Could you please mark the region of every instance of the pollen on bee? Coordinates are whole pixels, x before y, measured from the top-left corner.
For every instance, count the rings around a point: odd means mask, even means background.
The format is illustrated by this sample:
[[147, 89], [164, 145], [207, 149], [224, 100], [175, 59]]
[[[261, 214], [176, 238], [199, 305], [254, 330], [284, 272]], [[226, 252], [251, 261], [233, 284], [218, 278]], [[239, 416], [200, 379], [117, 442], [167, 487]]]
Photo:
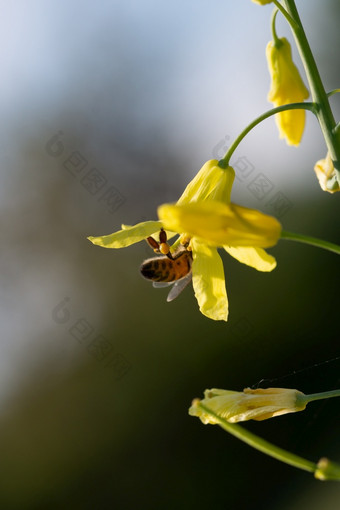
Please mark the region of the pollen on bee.
[[170, 252], [170, 248], [168, 244], [164, 242], [161, 242], [159, 246], [159, 250], [162, 254], [166, 255]]

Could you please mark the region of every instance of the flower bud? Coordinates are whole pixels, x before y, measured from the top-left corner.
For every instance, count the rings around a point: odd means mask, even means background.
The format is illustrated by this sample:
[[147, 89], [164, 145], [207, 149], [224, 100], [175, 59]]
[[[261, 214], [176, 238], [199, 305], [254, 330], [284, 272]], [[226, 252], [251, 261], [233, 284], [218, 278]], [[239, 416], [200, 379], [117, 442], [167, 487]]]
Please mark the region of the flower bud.
[[203, 404], [217, 416], [233, 423], [252, 419], [258, 421], [285, 414], [304, 410], [307, 403], [305, 396], [302, 392], [294, 389], [277, 388], [259, 389], [253, 390], [247, 387], [243, 392], [239, 392], [216, 389], [206, 390], [204, 394], [205, 398], [202, 401], [194, 402], [188, 413], [193, 416], [198, 416], [204, 424], [214, 424], [219, 423], [217, 419], [200, 408], [199, 403]]
[[318, 161], [317, 162], [314, 167], [314, 170], [318, 179], [320, 186], [322, 190], [330, 193], [334, 193], [340, 191], [340, 187], [337, 178], [333, 163], [329, 153], [328, 152], [326, 158]]
[[[267, 46], [266, 50], [266, 54], [269, 70], [271, 77], [271, 86], [268, 96], [268, 100], [273, 103], [275, 107], [281, 106], [292, 103], [301, 102], [308, 98], [309, 93], [304, 84], [297, 68], [293, 62], [292, 57], [290, 44], [286, 38], [281, 38], [278, 42], [270, 41]], [[288, 145], [299, 145], [303, 134], [305, 123], [305, 109], [289, 110], [279, 113], [275, 116], [281, 138], [285, 138]]]

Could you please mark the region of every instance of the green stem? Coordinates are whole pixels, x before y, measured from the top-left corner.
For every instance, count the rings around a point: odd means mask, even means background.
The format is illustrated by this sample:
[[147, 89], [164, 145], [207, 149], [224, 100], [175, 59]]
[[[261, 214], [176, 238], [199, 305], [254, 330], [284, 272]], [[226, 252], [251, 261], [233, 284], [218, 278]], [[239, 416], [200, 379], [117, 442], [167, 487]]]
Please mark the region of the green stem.
[[276, 18], [278, 11], [277, 7], [273, 12], [272, 14], [271, 23], [271, 29], [274, 42], [274, 43], [276, 47], [279, 47], [283, 44], [282, 43], [277, 34], [276, 29], [275, 22], [276, 24]]
[[305, 398], [306, 402], [310, 402], [314, 401], [328, 398], [339, 397], [340, 395], [340, 390], [333, 390], [331, 391], [318, 393], [306, 395], [305, 394]]
[[301, 234], [294, 233], [286, 231], [281, 231], [281, 239], [289, 240], [303, 243], [318, 247], [335, 253], [340, 254], [340, 246], [320, 239], [308, 236]]
[[259, 437], [236, 424], [232, 424], [221, 418], [208, 408], [199, 402], [196, 404], [206, 413], [212, 416], [222, 428], [237, 438], [241, 440], [250, 446], [280, 461], [306, 471], [314, 473], [317, 469], [317, 464], [307, 460], [280, 448]]
[[338, 87], [337, 89], [333, 89], [333, 90], [327, 93], [328, 98], [335, 94], [340, 93], [340, 89]]
[[291, 28], [305, 69], [312, 95], [313, 102], [317, 103], [319, 108], [316, 114], [332, 160], [337, 174], [338, 181], [340, 184], [340, 141], [335, 132], [336, 123], [328, 100], [327, 94], [323, 85], [315, 60], [302, 25], [294, 0], [283, 0], [283, 3], [288, 13], [296, 22]]
[[275, 0], [273, 0], [273, 2], [278, 10], [280, 11], [287, 20], [288, 22], [292, 27], [297, 25], [297, 23], [295, 21], [284, 8], [279, 1]]
[[229, 164], [230, 159], [232, 155], [240, 143], [247, 134], [255, 127], [264, 120], [276, 114], [287, 110], [302, 109], [309, 110], [316, 114], [317, 114], [317, 104], [310, 102], [302, 102], [300, 103], [293, 103], [284, 105], [271, 109], [266, 112], [262, 114], [250, 123], [238, 136], [231, 145], [223, 158], [219, 161], [218, 165], [222, 168], [227, 168]]

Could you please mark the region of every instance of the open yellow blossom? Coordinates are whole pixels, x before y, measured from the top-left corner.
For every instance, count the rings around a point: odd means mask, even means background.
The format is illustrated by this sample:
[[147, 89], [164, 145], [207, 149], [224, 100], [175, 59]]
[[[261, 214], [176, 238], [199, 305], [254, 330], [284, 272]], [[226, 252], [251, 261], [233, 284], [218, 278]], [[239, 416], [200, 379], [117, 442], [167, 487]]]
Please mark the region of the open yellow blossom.
[[109, 235], [89, 238], [92, 243], [107, 248], [122, 248], [143, 240], [157, 233], [164, 227], [169, 233], [168, 238], [177, 234], [189, 242], [192, 253], [192, 278], [195, 295], [202, 313], [213, 320], [228, 320], [228, 302], [222, 261], [217, 251], [217, 247], [221, 246], [231, 255], [239, 261], [260, 271], [272, 271], [276, 266], [276, 260], [262, 249], [276, 244], [280, 236], [281, 226], [277, 220], [258, 211], [241, 207], [230, 203], [230, 196], [235, 173], [231, 166], [225, 169], [218, 166], [218, 160], [209, 160], [202, 168], [185, 189], [176, 205], [165, 204], [159, 207], [158, 212], [160, 220], [143, 222], [131, 227], [122, 226], [122, 230]]
[[318, 179], [321, 188], [325, 191], [330, 193], [334, 193], [340, 190], [339, 182], [338, 182], [333, 163], [329, 153], [328, 152], [326, 158], [318, 161], [315, 165], [314, 170]]
[[[286, 38], [282, 38], [275, 41], [270, 41], [267, 46], [266, 50], [266, 54], [269, 70], [271, 77], [271, 86], [268, 96], [268, 100], [276, 107], [292, 103], [301, 102], [308, 98], [309, 93], [303, 82], [298, 70], [292, 59], [291, 46]], [[296, 110], [289, 110], [276, 114], [275, 118], [279, 129], [280, 137], [286, 139], [287, 145], [299, 145], [303, 134], [305, 123], [305, 109], [298, 109]]]
[[204, 394], [204, 400], [195, 400], [189, 410], [190, 415], [199, 417], [204, 424], [214, 424], [218, 423], [216, 417], [204, 411], [198, 404], [202, 404], [220, 418], [222, 418], [231, 423], [250, 420], [251, 419], [259, 421], [281, 415], [304, 410], [308, 401], [303, 393], [294, 389], [277, 388], [259, 389], [254, 390], [247, 388], [240, 392], [217, 389], [206, 390]]
[[[217, 161], [213, 160], [206, 163], [202, 169], [188, 186], [176, 204], [163, 204], [158, 209], [158, 215], [165, 228], [175, 232], [184, 233], [186, 238], [191, 238], [190, 245], [193, 255], [192, 272], [194, 292], [202, 314], [215, 320], [228, 320], [228, 301], [225, 286], [225, 279], [223, 265], [217, 250], [218, 246], [222, 248], [239, 261], [260, 271], [272, 271], [276, 266], [276, 260], [263, 249], [275, 245], [280, 237], [281, 225], [275, 218], [264, 214], [256, 210], [246, 208], [230, 203], [230, 196], [231, 188], [234, 178], [234, 172], [232, 168], [222, 169], [217, 165]], [[209, 180], [214, 183], [213, 188], [209, 187]], [[211, 179], [205, 178], [208, 172]]]

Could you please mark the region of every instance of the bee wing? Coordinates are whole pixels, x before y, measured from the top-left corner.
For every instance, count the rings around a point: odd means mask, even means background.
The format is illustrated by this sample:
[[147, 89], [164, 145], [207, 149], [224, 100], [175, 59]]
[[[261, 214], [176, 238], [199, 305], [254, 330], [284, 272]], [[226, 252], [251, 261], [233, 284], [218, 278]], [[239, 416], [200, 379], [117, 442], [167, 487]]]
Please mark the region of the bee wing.
[[174, 283], [167, 297], [167, 302], [171, 302], [173, 300], [178, 297], [178, 296], [191, 281], [192, 279], [192, 273], [190, 272], [185, 276]]
[[154, 280], [153, 285], [153, 287], [156, 288], [162, 288], [167, 287], [173, 284], [175, 282], [155, 282]]

